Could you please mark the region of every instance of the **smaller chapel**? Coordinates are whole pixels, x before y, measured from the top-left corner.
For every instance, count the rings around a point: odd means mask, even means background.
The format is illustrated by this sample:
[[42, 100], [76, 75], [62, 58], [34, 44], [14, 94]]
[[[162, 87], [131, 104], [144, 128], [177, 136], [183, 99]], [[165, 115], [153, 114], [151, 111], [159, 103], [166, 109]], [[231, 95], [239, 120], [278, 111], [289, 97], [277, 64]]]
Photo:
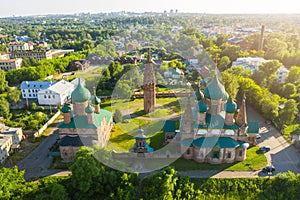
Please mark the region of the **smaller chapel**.
[[113, 126], [113, 120], [112, 113], [104, 109], [100, 108], [101, 100], [96, 96], [91, 96], [89, 90], [83, 86], [79, 80], [77, 88], [72, 92], [71, 97], [71, 104], [65, 103], [61, 110], [63, 114], [64, 120], [58, 125], [59, 131], [59, 147], [62, 160], [73, 160], [76, 152], [78, 150], [83, 146], [87, 146], [91, 147], [95, 145], [102, 147], [106, 146], [111, 134], [111, 130]]

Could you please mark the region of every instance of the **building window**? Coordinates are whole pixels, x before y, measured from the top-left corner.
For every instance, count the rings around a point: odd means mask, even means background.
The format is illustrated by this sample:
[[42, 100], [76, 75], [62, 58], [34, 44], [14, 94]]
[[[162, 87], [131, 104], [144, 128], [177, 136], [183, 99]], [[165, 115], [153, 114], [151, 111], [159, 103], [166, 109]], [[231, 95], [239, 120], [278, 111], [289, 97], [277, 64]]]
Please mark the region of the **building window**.
[[52, 95], [52, 98], [55, 98], [55, 95]]
[[239, 152], [239, 153], [240, 158], [243, 154], [243, 151], [241, 149]]
[[29, 97], [31, 97], [31, 94], [29, 94]]
[[190, 149], [188, 147], [186, 154], [189, 155], [190, 153]]
[[49, 100], [51, 97], [49, 94], [48, 96]]
[[231, 152], [228, 152], [227, 154], [227, 158], [231, 158]]
[[31, 92], [29, 88], [28, 90], [29, 94]]
[[48, 96], [44, 95], [44, 99], [48, 98], [46, 97]]

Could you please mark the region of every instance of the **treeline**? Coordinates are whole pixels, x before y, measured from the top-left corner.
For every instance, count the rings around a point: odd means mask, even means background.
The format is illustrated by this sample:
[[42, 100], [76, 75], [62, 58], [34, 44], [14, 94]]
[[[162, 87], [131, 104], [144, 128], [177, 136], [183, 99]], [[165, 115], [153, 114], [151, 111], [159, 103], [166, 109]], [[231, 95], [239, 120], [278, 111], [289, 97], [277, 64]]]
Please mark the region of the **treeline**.
[[60, 72], [65, 72], [70, 62], [74, 60], [77, 60], [85, 58], [85, 54], [75, 53], [69, 53], [71, 54], [66, 54], [63, 58], [59, 57], [51, 59], [45, 59], [40, 61], [39, 60], [37, 64], [34, 64], [37, 66], [25, 66], [20, 69], [16, 70], [10, 70], [6, 72], [6, 81], [8, 82], [9, 86], [13, 86], [18, 85], [23, 81], [33, 81], [42, 80], [48, 76], [53, 74], [59, 71]]
[[[178, 174], [175, 169], [171, 167], [167, 167], [152, 175], [142, 180], [140, 191], [138, 192], [139, 179], [137, 175], [118, 171], [109, 168], [99, 162], [95, 157], [95, 151], [97, 151], [103, 156], [107, 156], [107, 152], [101, 150], [92, 150], [85, 147], [76, 153], [75, 161], [71, 166], [72, 175], [65, 177], [47, 177], [34, 181], [27, 182], [24, 178], [24, 171], [19, 171], [16, 167], [12, 169], [4, 168], [0, 169], [0, 199], [39, 199], [61, 200], [74, 199], [113, 199], [128, 200], [137, 199], [138, 195], [142, 199], [176, 199], [180, 200], [207, 199], [269, 199], [286, 200], [284, 199], [296, 200], [300, 195], [300, 174], [296, 175], [291, 172], [281, 173], [272, 178], [228, 178], [192, 179]], [[109, 158], [105, 160], [109, 163]]]

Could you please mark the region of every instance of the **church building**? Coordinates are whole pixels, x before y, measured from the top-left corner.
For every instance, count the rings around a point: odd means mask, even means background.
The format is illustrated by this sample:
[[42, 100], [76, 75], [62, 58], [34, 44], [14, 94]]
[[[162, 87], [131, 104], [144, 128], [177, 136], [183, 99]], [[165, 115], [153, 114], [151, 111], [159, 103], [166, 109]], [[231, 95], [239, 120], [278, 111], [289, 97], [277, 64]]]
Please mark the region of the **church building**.
[[62, 123], [58, 126], [59, 130], [59, 147], [62, 159], [65, 160], [73, 160], [76, 152], [82, 146], [87, 146], [91, 147], [95, 145], [102, 147], [106, 146], [111, 134], [111, 130], [113, 126], [113, 120], [112, 113], [104, 109], [100, 108], [100, 99], [96, 96], [91, 97], [89, 90], [84, 87], [79, 80], [79, 83], [76, 89], [72, 92], [71, 97], [71, 104], [64, 104], [61, 110], [63, 114], [64, 119]]
[[249, 145], [255, 145], [255, 131], [250, 133], [249, 134], [248, 129], [253, 131], [253, 127], [248, 127], [255, 125], [253, 122], [248, 124], [246, 110], [246, 98], [244, 97], [238, 111], [237, 105], [231, 97], [227, 93], [216, 75], [209, 80], [207, 84], [203, 85], [203, 82], [201, 83], [203, 87], [196, 88], [194, 104], [192, 106], [189, 100], [181, 119], [181, 150], [185, 159], [192, 159], [198, 162], [207, 162], [212, 164], [229, 163], [246, 159], [246, 151]]

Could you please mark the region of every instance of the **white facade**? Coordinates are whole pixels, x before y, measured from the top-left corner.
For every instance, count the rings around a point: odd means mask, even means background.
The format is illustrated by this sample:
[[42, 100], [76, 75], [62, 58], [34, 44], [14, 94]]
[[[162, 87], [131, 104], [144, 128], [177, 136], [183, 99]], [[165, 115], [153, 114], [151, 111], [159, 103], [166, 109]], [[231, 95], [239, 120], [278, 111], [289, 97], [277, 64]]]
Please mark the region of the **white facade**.
[[16, 51], [22, 51], [33, 50], [33, 45], [26, 43], [11, 42], [10, 45], [10, 50], [11, 52]]
[[0, 60], [9, 60], [10, 58], [8, 53], [4, 52], [0, 52]]
[[5, 160], [9, 155], [10, 150], [12, 145], [12, 137], [13, 136], [9, 135], [0, 134], [0, 163], [3, 164]]
[[277, 71], [276, 74], [277, 80], [282, 84], [286, 83], [285, 82], [285, 80], [289, 72], [289, 71], [285, 66], [281, 66]]
[[43, 90], [48, 88], [52, 85], [56, 83], [48, 82], [28, 81], [23, 81], [20, 86], [20, 87], [22, 94], [22, 98], [27, 99], [37, 99], [39, 90]]
[[0, 69], [3, 70], [7, 71], [13, 69], [20, 69], [21, 67], [22, 62], [22, 58], [17, 58], [17, 59], [1, 60], [0, 61]]
[[231, 66], [242, 66], [246, 69], [248, 69], [252, 72], [260, 70], [259, 69], [259, 67], [262, 63], [270, 61], [268, 60], [263, 59], [265, 58], [257, 57], [241, 57], [243, 58], [239, 58], [231, 64], [233, 65]]
[[62, 80], [47, 88], [43, 90], [38, 91], [38, 95], [37, 96], [39, 105], [55, 105], [53, 106], [59, 105], [63, 105], [67, 100], [68, 99], [75, 88], [74, 84], [71, 83], [66, 81]]

